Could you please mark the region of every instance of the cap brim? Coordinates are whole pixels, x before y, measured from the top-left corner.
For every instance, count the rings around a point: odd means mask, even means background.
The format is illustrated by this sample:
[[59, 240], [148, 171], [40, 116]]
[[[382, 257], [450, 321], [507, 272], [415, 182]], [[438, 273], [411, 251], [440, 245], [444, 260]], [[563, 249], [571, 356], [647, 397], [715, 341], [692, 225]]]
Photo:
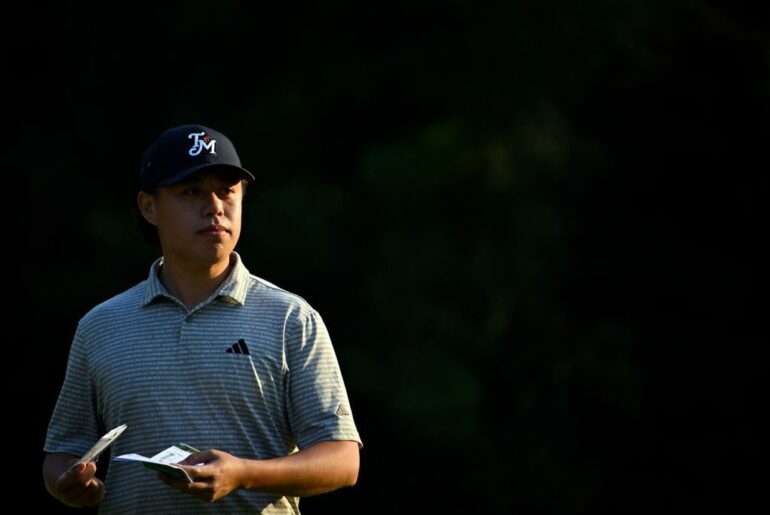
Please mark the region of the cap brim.
[[243, 178], [249, 181], [255, 181], [254, 175], [246, 169], [231, 164], [209, 163], [194, 166], [181, 171], [174, 175], [158, 182], [155, 186], [169, 186], [177, 183], [192, 175], [207, 169], [220, 169], [234, 172]]

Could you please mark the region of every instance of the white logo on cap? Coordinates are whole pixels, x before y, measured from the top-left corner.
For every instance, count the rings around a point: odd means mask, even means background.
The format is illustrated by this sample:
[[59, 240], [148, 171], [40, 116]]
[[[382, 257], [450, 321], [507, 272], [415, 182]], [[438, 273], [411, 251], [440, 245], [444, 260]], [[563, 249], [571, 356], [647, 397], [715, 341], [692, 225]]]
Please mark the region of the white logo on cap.
[[208, 150], [210, 154], [216, 155], [215, 148], [216, 140], [212, 139], [204, 132], [198, 133], [191, 133], [188, 135], [188, 139], [193, 139], [193, 145], [188, 152], [190, 156], [196, 156], [200, 154], [204, 148]]

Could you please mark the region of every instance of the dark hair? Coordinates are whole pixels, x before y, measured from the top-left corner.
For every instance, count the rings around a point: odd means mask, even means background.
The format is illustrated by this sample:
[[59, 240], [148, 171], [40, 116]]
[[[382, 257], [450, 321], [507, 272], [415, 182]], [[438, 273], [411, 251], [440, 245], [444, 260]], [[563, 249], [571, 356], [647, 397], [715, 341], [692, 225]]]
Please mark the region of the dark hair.
[[[136, 204], [134, 206], [134, 228], [141, 236], [146, 243], [155, 248], [161, 248], [157, 227], [146, 220]], [[244, 179], [245, 180], [241, 180], [243, 196], [245, 196], [247, 189], [248, 181]], [[156, 197], [159, 191], [157, 187], [145, 193], [151, 194], [151, 196]]]

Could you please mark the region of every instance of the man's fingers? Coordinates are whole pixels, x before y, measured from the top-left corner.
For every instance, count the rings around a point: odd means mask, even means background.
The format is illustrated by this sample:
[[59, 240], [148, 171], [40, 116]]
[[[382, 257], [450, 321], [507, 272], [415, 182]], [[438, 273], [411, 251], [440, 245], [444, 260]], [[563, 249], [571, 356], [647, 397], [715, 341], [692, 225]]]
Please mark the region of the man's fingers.
[[[175, 487], [181, 490], [186, 490], [190, 488], [191, 483], [184, 479], [159, 471], [156, 471], [156, 477], [165, 483]], [[190, 477], [195, 481], [197, 478], [194, 474], [193, 467], [187, 467], [183, 467]]]
[[64, 472], [59, 478], [57, 482], [59, 489], [69, 489], [76, 485], [84, 486], [89, 478], [84, 477], [83, 473], [84, 467], [81, 463], [69, 470]]
[[75, 463], [67, 469], [60, 475], [60, 479], [66, 476], [76, 476], [80, 474], [85, 468], [85, 463]]
[[79, 496], [80, 500], [83, 504], [92, 505], [98, 503], [103, 496], [104, 491], [102, 482], [97, 479], [91, 479], [85, 486]]
[[183, 460], [177, 463], [179, 465], [197, 465], [201, 463], [206, 463], [215, 459], [215, 455], [210, 450], [206, 450], [192, 454]]
[[[157, 472], [157, 477], [166, 484], [181, 491], [192, 495], [200, 499], [209, 501], [211, 500], [210, 493], [210, 484], [204, 480], [197, 480], [193, 477], [195, 481], [191, 483], [160, 472]], [[188, 471], [192, 468], [185, 467]], [[192, 472], [188, 472], [192, 476]]]
[[180, 465], [180, 468], [184, 469], [193, 481], [200, 480], [204, 480], [212, 476], [212, 472], [209, 466], [203, 465]]
[[78, 473], [80, 477], [91, 479], [95, 475], [97, 467], [95, 462], [91, 461], [85, 463], [83, 467], [79, 469]]
[[66, 473], [62, 475], [59, 487], [59, 491], [66, 500], [75, 505], [85, 505], [92, 506], [98, 504], [101, 500], [104, 494], [103, 482], [96, 478], [92, 478], [85, 481], [80, 481], [77, 475], [70, 476], [69, 478], [65, 478]]
[[68, 469], [60, 476], [60, 480], [66, 478], [76, 478], [77, 481], [80, 477], [86, 480], [90, 479], [94, 476], [97, 467], [94, 461], [84, 463], [77, 463]]

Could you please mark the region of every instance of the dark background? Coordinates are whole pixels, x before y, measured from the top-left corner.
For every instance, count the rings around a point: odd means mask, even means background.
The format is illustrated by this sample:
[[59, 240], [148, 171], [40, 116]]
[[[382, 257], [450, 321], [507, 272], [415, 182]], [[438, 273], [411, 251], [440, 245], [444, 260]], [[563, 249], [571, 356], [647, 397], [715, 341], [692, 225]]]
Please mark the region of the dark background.
[[6, 342], [9, 426], [19, 432], [5, 443], [31, 509], [57, 511], [39, 479], [44, 436], [77, 322], [91, 307], [143, 279], [156, 255], [131, 229], [140, 153], [164, 128], [194, 121], [227, 133], [259, 181], [247, 192], [240, 252], [251, 272], [302, 296], [323, 314], [333, 338], [365, 448], [357, 487], [302, 501], [304, 513], [610, 513], [741, 512], [762, 496], [765, 474], [754, 474], [764, 432], [755, 424], [765, 406], [759, 380], [766, 375], [768, 135], [770, 40], [764, 3], [709, 1], [396, 1], [271, 5], [234, 1], [9, 8], [3, 16], [4, 158], [7, 208], [5, 248], [11, 309]]

